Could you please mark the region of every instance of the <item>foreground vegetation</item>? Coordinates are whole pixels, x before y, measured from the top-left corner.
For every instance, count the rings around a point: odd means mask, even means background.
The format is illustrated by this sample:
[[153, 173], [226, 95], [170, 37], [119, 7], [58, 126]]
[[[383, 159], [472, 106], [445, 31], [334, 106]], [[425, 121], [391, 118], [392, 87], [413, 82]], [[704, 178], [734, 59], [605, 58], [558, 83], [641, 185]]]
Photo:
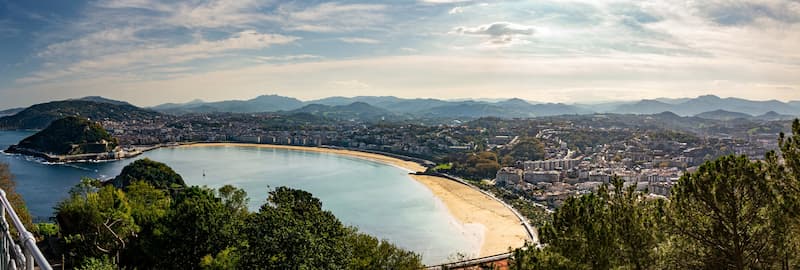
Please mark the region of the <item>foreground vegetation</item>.
[[105, 184], [93, 179], [85, 179], [70, 191], [70, 197], [56, 206], [56, 218], [60, 231], [47, 241], [48, 258], [64, 258], [66, 265], [86, 269], [95, 269], [103, 267], [137, 269], [417, 269], [421, 267], [420, 256], [343, 225], [332, 213], [322, 210], [321, 201], [304, 191], [281, 187], [269, 192], [268, 201], [256, 213], [247, 210], [247, 193], [230, 185], [214, 190], [204, 187], [187, 187], [176, 173], [161, 163], [145, 160], [130, 164], [115, 181]]
[[770, 152], [764, 162], [750, 161], [744, 157], [729, 156], [705, 163], [695, 172], [684, 175], [674, 187], [670, 199], [654, 199], [635, 191], [634, 187], [624, 188], [621, 180], [615, 179], [611, 186], [605, 186], [595, 193], [569, 199], [554, 214], [551, 221], [539, 231], [544, 247], [540, 249], [531, 247], [515, 250], [511, 264], [513, 269], [800, 269], [800, 170], [800, 122], [794, 121], [793, 136], [780, 136], [780, 153]]

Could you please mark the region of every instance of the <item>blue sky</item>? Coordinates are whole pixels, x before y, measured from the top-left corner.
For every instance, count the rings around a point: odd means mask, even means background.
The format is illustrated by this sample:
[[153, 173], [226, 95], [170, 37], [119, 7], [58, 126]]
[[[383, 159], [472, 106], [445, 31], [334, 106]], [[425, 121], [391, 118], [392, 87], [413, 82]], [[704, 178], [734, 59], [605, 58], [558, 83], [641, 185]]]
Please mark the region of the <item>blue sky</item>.
[[22, 106], [49, 100], [95, 95], [125, 100], [143, 106], [200, 99], [208, 100], [245, 99], [264, 94], [279, 94], [307, 100], [328, 96], [391, 95], [405, 97], [460, 98], [495, 98], [518, 97], [530, 100], [574, 103], [664, 97], [689, 97], [706, 94], [764, 100], [768, 99], [791, 100], [800, 99], [800, 2], [785, 0], [731, 1], [686, 1], [664, 0], [634, 1], [583, 0], [573, 1], [483, 1], [455, 0], [357, 1], [178, 1], [162, 0], [56, 1], [0, 1], [0, 108]]

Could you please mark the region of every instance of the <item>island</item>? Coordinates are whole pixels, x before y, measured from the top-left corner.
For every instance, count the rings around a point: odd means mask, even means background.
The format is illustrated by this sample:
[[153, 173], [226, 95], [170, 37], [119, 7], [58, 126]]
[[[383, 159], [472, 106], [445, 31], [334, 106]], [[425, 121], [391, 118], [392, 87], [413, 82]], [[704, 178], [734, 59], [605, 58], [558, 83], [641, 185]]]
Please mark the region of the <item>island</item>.
[[131, 157], [141, 154], [141, 151], [133, 149], [127, 150], [120, 147], [117, 139], [113, 137], [99, 124], [86, 119], [74, 116], [58, 119], [49, 124], [46, 128], [35, 134], [22, 140], [17, 144], [9, 147], [5, 152], [27, 155], [42, 158], [50, 162], [80, 162], [91, 161], [114, 160]]

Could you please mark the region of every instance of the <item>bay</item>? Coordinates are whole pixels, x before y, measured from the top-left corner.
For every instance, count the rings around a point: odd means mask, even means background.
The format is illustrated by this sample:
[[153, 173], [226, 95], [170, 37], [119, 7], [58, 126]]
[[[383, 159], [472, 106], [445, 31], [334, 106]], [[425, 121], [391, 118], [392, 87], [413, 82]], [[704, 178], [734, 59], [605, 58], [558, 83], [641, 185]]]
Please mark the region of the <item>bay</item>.
[[[388, 240], [400, 246], [422, 254], [424, 263], [431, 264], [446, 262], [448, 257], [456, 253], [476, 254], [480, 247], [480, 239], [471, 239], [466, 231], [447, 211], [443, 204], [426, 187], [410, 178], [406, 170], [385, 164], [362, 159], [333, 154], [263, 148], [226, 146], [220, 147], [164, 148], [148, 152], [137, 158], [146, 158], [165, 163], [180, 173], [189, 185], [204, 185], [214, 188], [229, 184], [245, 189], [250, 199], [249, 208], [254, 212], [265, 202], [268, 191], [282, 185], [308, 191], [323, 201], [323, 208], [332, 212], [346, 224], [358, 227], [360, 231]], [[22, 194], [31, 213], [40, 220], [52, 216], [54, 206], [66, 197], [70, 188], [79, 182], [82, 177], [105, 178], [116, 176], [124, 167], [136, 159], [100, 163], [44, 164], [23, 155], [0, 155], [0, 162], [8, 163], [17, 183], [17, 191]], [[4, 149], [33, 133], [24, 131], [0, 131], [0, 148]]]

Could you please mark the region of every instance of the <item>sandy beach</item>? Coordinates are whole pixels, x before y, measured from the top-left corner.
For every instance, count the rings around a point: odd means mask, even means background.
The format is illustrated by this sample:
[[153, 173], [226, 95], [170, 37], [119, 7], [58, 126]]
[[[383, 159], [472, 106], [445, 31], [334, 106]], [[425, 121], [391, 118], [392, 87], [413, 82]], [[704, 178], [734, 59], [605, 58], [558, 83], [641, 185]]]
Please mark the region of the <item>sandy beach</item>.
[[426, 186], [438, 197], [444, 202], [450, 212], [463, 224], [482, 224], [485, 230], [483, 243], [479, 255], [482, 257], [509, 252], [509, 248], [515, 248], [523, 246], [527, 238], [527, 234], [517, 218], [508, 208], [488, 196], [460, 183], [445, 178], [423, 175], [413, 175], [412, 177]]
[[[445, 178], [422, 175], [411, 175], [411, 177], [431, 190], [444, 204], [448, 210], [461, 224], [465, 228], [483, 228], [483, 234], [482, 244], [478, 256], [480, 257], [494, 255], [508, 252], [510, 248], [522, 247], [527, 237], [525, 230], [520, 224], [516, 216], [502, 204], [487, 196], [467, 186]], [[383, 155], [348, 150], [313, 147], [278, 145], [237, 143], [198, 143], [178, 146], [179, 147], [223, 147], [227, 146], [242, 147], [254, 147], [338, 154], [380, 162], [399, 167], [413, 172], [424, 171], [425, 167], [415, 162], [407, 161]]]

